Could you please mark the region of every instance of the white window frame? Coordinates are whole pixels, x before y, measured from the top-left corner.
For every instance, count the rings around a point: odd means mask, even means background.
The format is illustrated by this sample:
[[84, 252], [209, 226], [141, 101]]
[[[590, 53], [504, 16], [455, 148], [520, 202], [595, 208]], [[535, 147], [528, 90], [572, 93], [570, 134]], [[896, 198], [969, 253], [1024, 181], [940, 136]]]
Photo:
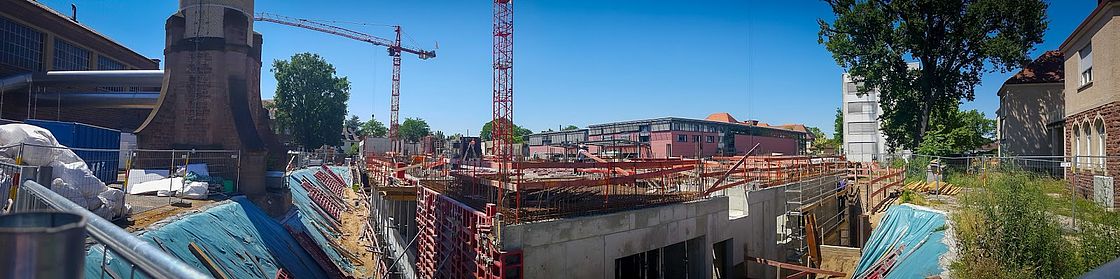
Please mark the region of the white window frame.
[[1082, 154], [1081, 136], [1081, 132], [1080, 125], [1074, 124], [1072, 128], [1073, 132], [1073, 162], [1075, 172], [1078, 168], [1082, 167], [1081, 162], [1082, 161], [1080, 157]]
[[1093, 159], [1091, 156], [1095, 155], [1095, 152], [1093, 151], [1091, 122], [1082, 125], [1082, 136], [1086, 139], [1083, 141], [1085, 145], [1084, 150], [1085, 154], [1090, 157], [1085, 159], [1084, 163], [1089, 170], [1094, 170]]
[[1092, 63], [1093, 62], [1092, 55], [1092, 44], [1090, 43], [1083, 48], [1078, 52], [1080, 57], [1079, 62], [1080, 86], [1085, 86], [1090, 84], [1093, 82]]
[[1097, 143], [1098, 155], [1097, 162], [1099, 167], [1102, 172], [1106, 170], [1106, 150], [1107, 146], [1106, 145], [1107, 133], [1105, 127], [1104, 121], [1101, 119], [1097, 119], [1094, 123], [1093, 127], [1098, 136]]

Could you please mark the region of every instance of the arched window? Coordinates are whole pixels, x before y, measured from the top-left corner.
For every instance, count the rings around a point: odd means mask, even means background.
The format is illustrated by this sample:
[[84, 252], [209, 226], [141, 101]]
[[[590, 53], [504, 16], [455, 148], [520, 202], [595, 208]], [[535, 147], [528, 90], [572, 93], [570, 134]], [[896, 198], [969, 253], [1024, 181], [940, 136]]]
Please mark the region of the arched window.
[[1097, 153], [1098, 157], [1098, 164], [1103, 172], [1107, 168], [1105, 168], [1107, 160], [1106, 156], [1108, 155], [1106, 151], [1107, 136], [1106, 132], [1105, 125], [1102, 119], [1098, 118], [1094, 124], [1094, 128], [1097, 137], [1096, 141], [1097, 141], [1096, 147], [1098, 151]]
[[1093, 140], [1091, 124], [1089, 123], [1084, 123], [1082, 126], [1082, 135], [1084, 138], [1084, 155], [1090, 156], [1084, 159], [1087, 169], [1091, 171], [1096, 169], [1095, 161], [1095, 157], [1091, 157], [1097, 154], [1094, 147]]
[[1080, 157], [1082, 154], [1082, 149], [1083, 147], [1081, 143], [1081, 130], [1078, 124], [1074, 124], [1072, 127], [1072, 133], [1073, 145], [1071, 149], [1073, 153], [1073, 167], [1075, 171], [1082, 166]]

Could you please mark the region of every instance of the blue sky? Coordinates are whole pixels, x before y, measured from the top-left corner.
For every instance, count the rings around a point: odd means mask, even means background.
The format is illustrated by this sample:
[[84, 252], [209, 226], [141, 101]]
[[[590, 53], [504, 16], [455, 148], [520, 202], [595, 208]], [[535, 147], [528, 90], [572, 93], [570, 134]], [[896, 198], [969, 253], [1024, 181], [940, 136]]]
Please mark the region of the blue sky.
[[[515, 10], [515, 123], [537, 131], [570, 124], [583, 127], [588, 124], [666, 116], [701, 118], [713, 112], [728, 112], [740, 120], [756, 119], [773, 124], [804, 123], [831, 133], [834, 110], [840, 103], [842, 70], [817, 41], [817, 18], [832, 18], [826, 3], [809, 0], [777, 1], [702, 1], [703, 5], [672, 1], [612, 0], [572, 0], [564, 1], [518, 1]], [[405, 42], [424, 48], [433, 48], [438, 40], [438, 58], [423, 61], [407, 55], [402, 62], [401, 117], [423, 117], [436, 131], [475, 134], [491, 116], [491, 6], [484, 1], [257, 1], [256, 10], [299, 18], [400, 25], [407, 35]], [[305, 51], [321, 54], [352, 82], [350, 112], [366, 120], [371, 113], [386, 123], [389, 115], [391, 61], [383, 48], [327, 34], [258, 21], [255, 30], [264, 35], [262, 95], [270, 99], [276, 87], [270, 71], [272, 61]], [[107, 0], [40, 0], [55, 9], [68, 13], [70, 2], [79, 5], [79, 21], [150, 57], [162, 58], [165, 19], [177, 9], [177, 1]], [[1050, 28], [1033, 55], [1056, 48], [1096, 5], [1096, 0], [1052, 1], [1049, 11]], [[997, 89], [1012, 73], [987, 73], [973, 101], [963, 107], [980, 109], [992, 118], [998, 105]], [[341, 25], [388, 39], [393, 35], [391, 28], [374, 25]]]

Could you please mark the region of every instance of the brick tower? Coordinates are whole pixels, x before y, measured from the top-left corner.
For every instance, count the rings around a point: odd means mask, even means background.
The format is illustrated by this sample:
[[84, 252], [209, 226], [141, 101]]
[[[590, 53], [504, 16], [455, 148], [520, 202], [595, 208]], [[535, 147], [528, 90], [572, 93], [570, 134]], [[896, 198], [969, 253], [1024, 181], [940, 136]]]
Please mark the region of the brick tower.
[[253, 31], [253, 0], [180, 0], [180, 9], [166, 20], [165, 72], [161, 95], [156, 107], [136, 132], [139, 149], [220, 149], [241, 151], [238, 189], [260, 205], [265, 194], [264, 173], [269, 163], [269, 155], [285, 156], [270, 127], [267, 112], [262, 106], [260, 94], [261, 54], [262, 35]]

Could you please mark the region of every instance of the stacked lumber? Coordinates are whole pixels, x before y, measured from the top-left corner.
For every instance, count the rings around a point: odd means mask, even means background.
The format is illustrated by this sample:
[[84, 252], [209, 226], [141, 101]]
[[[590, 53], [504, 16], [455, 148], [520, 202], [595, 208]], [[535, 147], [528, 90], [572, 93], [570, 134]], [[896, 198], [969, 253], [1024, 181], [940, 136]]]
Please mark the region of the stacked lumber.
[[913, 192], [955, 196], [961, 191], [961, 187], [945, 182], [912, 182], [907, 184], [903, 188], [903, 190], [909, 190]]

